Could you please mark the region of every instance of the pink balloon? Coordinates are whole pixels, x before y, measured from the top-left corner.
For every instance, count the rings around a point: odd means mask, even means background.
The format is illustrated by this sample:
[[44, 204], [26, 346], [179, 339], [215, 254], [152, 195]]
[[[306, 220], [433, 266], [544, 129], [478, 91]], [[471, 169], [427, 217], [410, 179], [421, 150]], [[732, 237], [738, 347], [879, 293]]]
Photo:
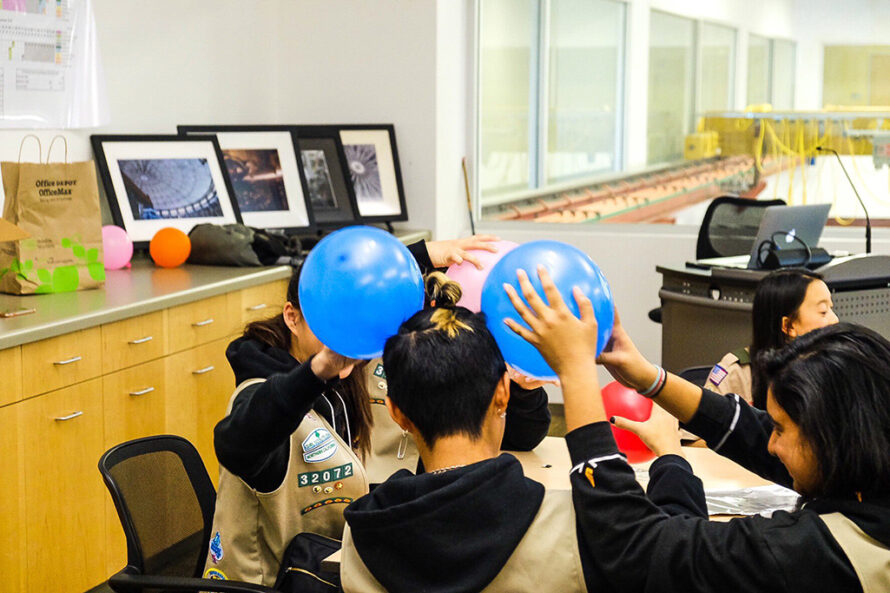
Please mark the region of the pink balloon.
[[446, 272], [447, 276], [461, 285], [462, 291], [462, 296], [457, 305], [465, 307], [474, 312], [479, 312], [481, 308], [481, 299], [482, 287], [492, 267], [507, 253], [519, 245], [511, 241], [501, 240], [492, 243], [499, 250], [495, 253], [483, 250], [472, 250], [473, 255], [477, 257], [484, 266], [482, 270], [477, 269], [473, 264], [466, 261], [459, 265], [451, 265]]
[[104, 266], [106, 270], [116, 270], [125, 267], [131, 260], [133, 253], [133, 246], [132, 242], [123, 228], [113, 225], [107, 225], [102, 227], [102, 232], [104, 259]]

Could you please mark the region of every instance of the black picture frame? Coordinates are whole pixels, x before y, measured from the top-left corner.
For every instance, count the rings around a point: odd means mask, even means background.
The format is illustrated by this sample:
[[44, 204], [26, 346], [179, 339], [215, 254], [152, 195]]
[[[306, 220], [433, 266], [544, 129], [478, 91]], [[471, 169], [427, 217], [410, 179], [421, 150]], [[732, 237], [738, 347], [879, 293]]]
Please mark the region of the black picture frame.
[[[136, 248], [147, 248], [151, 239], [159, 229], [172, 226], [188, 233], [196, 225], [202, 223], [226, 224], [243, 222], [225, 169], [219, 144], [214, 136], [191, 137], [175, 135], [114, 135], [101, 134], [89, 136], [111, 213], [115, 224], [125, 229]], [[160, 200], [146, 188], [158, 188], [159, 193], [171, 187], [181, 195]], [[191, 199], [192, 195], [201, 199], [183, 204], [171, 203], [171, 199]], [[166, 184], [164, 176], [173, 176], [177, 178], [174, 183]], [[181, 196], [183, 187], [192, 192], [186, 197]], [[204, 181], [209, 175], [209, 187]]]
[[[292, 235], [314, 231], [315, 221], [309, 199], [305, 177], [300, 162], [296, 136], [292, 126], [280, 125], [177, 125], [177, 132], [183, 136], [214, 135], [220, 145], [227, 174], [244, 223], [248, 226], [271, 230], [279, 230]], [[262, 171], [273, 166], [277, 159], [278, 171]]]
[[[340, 136], [354, 193], [360, 220], [366, 223], [408, 221], [408, 214], [395, 133], [394, 124], [337, 124], [336, 127]], [[360, 165], [359, 170], [366, 174], [371, 172], [366, 163], [355, 161], [368, 152], [364, 150], [349, 150], [357, 143], [376, 145], [374, 167], [378, 176], [369, 184], [364, 182], [357, 176], [356, 165]], [[371, 191], [363, 190], [363, 186], [372, 188]]]
[[293, 126], [300, 166], [306, 183], [306, 192], [316, 227], [326, 229], [350, 225], [359, 221], [358, 212], [352, 186], [349, 182], [346, 171], [346, 159], [337, 129], [330, 126]]

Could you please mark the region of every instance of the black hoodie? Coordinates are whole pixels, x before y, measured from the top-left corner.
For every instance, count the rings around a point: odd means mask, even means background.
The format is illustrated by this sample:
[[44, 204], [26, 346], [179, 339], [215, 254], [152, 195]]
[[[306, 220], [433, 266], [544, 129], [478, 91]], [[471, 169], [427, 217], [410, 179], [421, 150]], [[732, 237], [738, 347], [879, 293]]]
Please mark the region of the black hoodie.
[[[372, 574], [390, 593], [428, 591], [440, 593], [478, 591], [486, 587], [498, 574], [534, 520], [544, 496], [544, 486], [524, 476], [520, 462], [510, 454], [503, 454], [498, 457], [439, 474], [414, 475], [406, 469], [396, 473], [370, 493], [351, 504], [344, 512], [357, 552]], [[701, 484], [682, 458], [669, 455], [656, 460], [650, 468], [649, 497], [665, 502], [667, 512], [706, 516], [705, 500]], [[604, 581], [590, 561], [590, 555], [579, 540], [584, 579], [590, 592], [602, 593]]]
[[[243, 336], [232, 342], [225, 352], [235, 375], [237, 385], [250, 378], [267, 378], [266, 382], [246, 387], [233, 402], [232, 411], [215, 426], [214, 445], [219, 462], [253, 488], [263, 492], [271, 492], [280, 486], [286, 473], [289, 456], [289, 436], [296, 430], [306, 413], [313, 409], [335, 427], [342, 438], [346, 439], [345, 415], [340, 398], [330, 391], [336, 388], [338, 380], [326, 383], [315, 377], [310, 368], [310, 361], [300, 364], [285, 350]], [[512, 450], [531, 450], [546, 436], [550, 421], [547, 396], [544, 389], [526, 390], [511, 382], [511, 396], [507, 410], [507, 421], [502, 448]]]

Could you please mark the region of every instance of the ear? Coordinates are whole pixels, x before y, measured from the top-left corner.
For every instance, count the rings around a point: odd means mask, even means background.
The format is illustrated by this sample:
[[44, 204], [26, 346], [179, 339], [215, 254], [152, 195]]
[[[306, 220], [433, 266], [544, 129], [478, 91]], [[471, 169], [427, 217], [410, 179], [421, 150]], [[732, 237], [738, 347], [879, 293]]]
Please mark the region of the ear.
[[298, 333], [297, 326], [303, 319], [301, 311], [294, 306], [291, 302], [286, 302], [283, 308], [283, 318], [285, 323], [292, 333], [296, 335]]
[[404, 414], [392, 401], [390, 397], [385, 397], [386, 406], [392, 419], [400, 428], [413, 434], [416, 434], [416, 428], [413, 424]]
[[790, 317], [786, 316], [782, 316], [782, 331], [789, 339], [793, 339], [797, 337], [797, 332], [793, 325], [793, 322]]
[[510, 385], [511, 381], [507, 372], [505, 372], [497, 384], [495, 388], [492, 404], [496, 410], [506, 411], [510, 397]]

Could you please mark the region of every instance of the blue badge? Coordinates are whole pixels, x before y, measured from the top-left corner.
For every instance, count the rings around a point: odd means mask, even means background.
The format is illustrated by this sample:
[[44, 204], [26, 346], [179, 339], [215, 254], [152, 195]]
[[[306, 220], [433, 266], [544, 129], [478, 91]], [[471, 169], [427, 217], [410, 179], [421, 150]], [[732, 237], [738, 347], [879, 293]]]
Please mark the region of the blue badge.
[[214, 564], [218, 564], [221, 559], [223, 558], [224, 554], [221, 542], [220, 532], [216, 532], [212, 539], [210, 543], [209, 548], [211, 559]]
[[209, 568], [204, 572], [203, 578], [214, 580], [227, 580], [226, 576], [221, 570], [214, 568]]

